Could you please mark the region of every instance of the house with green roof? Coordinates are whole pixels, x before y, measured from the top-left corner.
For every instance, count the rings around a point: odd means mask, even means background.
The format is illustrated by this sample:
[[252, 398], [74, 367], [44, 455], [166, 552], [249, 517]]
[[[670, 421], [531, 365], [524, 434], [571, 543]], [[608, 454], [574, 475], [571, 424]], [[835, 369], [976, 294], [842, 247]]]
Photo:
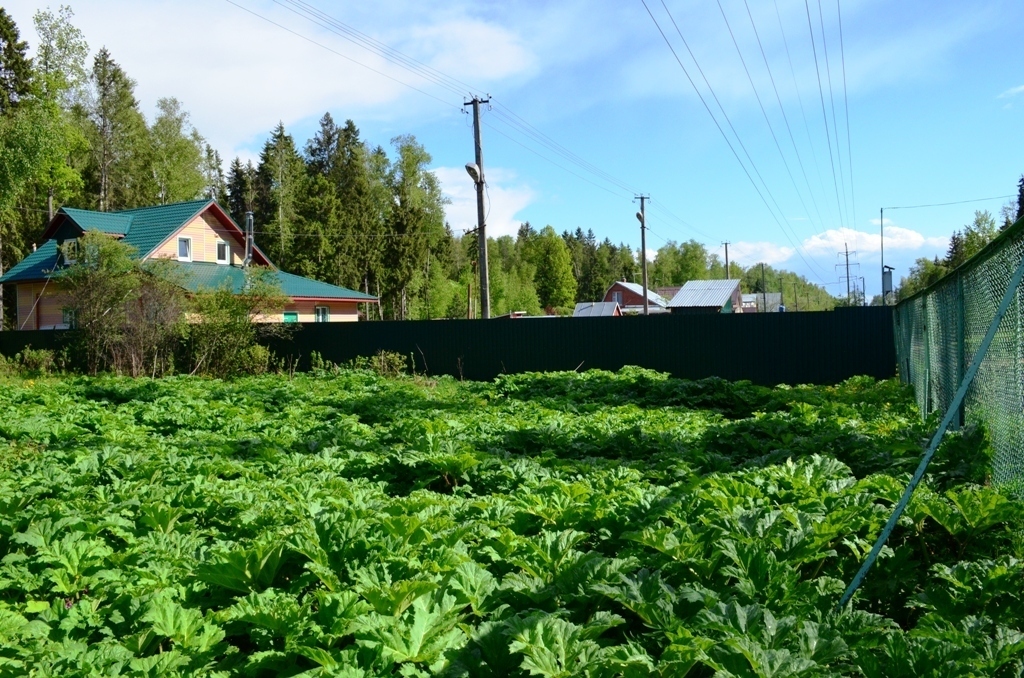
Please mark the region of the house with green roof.
[[[68, 264], [67, 253], [85, 232], [95, 230], [119, 239], [133, 247], [141, 259], [169, 259], [181, 267], [183, 285], [191, 292], [229, 287], [238, 293], [243, 289], [247, 233], [212, 199], [186, 202], [107, 213], [69, 208], [61, 208], [47, 226], [40, 246], [0, 278], [0, 283], [14, 287], [17, 306], [18, 329], [62, 329], [68, 327], [70, 319], [66, 309], [66, 299], [53, 275]], [[376, 297], [346, 288], [282, 272], [254, 245], [250, 263], [270, 267], [289, 301], [280, 317], [265, 320], [287, 322], [343, 322], [358, 320], [358, 305], [380, 303]]]

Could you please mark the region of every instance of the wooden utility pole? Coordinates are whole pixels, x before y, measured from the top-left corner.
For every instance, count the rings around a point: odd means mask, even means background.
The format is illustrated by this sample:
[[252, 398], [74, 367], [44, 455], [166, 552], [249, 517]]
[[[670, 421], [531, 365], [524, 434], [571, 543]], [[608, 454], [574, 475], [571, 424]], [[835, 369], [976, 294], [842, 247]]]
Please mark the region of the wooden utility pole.
[[478, 253], [480, 281], [480, 317], [484, 319], [490, 319], [488, 258], [485, 220], [486, 218], [484, 202], [485, 180], [483, 160], [480, 118], [480, 103], [489, 103], [490, 98], [482, 100], [478, 97], [474, 96], [472, 100], [463, 105], [472, 105], [474, 128], [475, 164], [467, 165], [467, 170], [474, 181], [477, 195], [478, 237]]
[[767, 292], [765, 274], [765, 265], [762, 261], [761, 265], [762, 277], [762, 293], [764, 312], [768, 312], [767, 299]]
[[648, 281], [645, 232], [646, 228], [645, 217], [645, 201], [651, 196], [641, 194], [634, 197], [640, 200], [640, 211], [637, 216], [641, 226], [641, 256], [643, 297], [644, 316], [649, 316]]
[[728, 248], [730, 243], [729, 241], [725, 241], [723, 244], [725, 248], [725, 279], [728, 280], [730, 279], [729, 252]]

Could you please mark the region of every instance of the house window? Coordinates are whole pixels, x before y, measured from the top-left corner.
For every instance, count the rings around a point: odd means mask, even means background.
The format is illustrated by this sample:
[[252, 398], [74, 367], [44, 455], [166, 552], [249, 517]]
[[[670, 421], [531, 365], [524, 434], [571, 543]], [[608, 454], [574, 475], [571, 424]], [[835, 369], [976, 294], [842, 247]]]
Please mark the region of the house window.
[[216, 244], [216, 262], [219, 264], [228, 264], [230, 257], [230, 249], [227, 243], [219, 240]]
[[62, 322], [65, 327], [69, 329], [76, 329], [75, 309], [65, 307], [62, 310]]
[[178, 237], [178, 260], [181, 261], [188, 262], [192, 261], [192, 251], [191, 247], [192, 241], [190, 237]]
[[330, 310], [328, 306], [315, 306], [315, 322], [330, 322]]
[[64, 263], [69, 266], [75, 264], [78, 257], [79, 243], [77, 239], [71, 239], [64, 242], [63, 245]]
[[298, 312], [283, 312], [283, 323], [298, 323]]
[[612, 300], [621, 306], [623, 302], [623, 294], [620, 290], [612, 293]]

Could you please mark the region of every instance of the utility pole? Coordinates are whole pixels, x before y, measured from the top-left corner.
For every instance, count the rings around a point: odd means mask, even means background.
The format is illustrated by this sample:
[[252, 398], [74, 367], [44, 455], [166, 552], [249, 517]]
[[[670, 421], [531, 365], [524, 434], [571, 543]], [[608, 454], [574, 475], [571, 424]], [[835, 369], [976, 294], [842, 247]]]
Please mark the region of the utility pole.
[[768, 312], [767, 300], [766, 296], [767, 292], [765, 274], [765, 265], [762, 261], [761, 265], [762, 277], [762, 292], [763, 304], [764, 312]]
[[728, 241], [723, 242], [725, 250], [725, 279], [728, 280], [730, 279], [729, 256], [729, 252], [728, 248], [731, 243]]
[[[845, 279], [847, 288], [847, 306], [852, 305], [851, 280], [855, 291], [856, 286], [856, 281], [859, 276], [850, 276], [850, 269], [851, 265], [850, 261], [850, 255], [857, 255], [856, 251], [851, 252], [848, 248], [848, 244], [844, 242], [844, 251], [837, 253], [837, 256], [845, 258], [845, 264], [836, 264], [837, 268], [845, 267], [845, 275], [839, 276], [841, 280]], [[852, 266], [859, 268], [860, 263], [854, 262]]]
[[463, 104], [472, 106], [473, 110], [475, 157], [475, 163], [466, 164], [467, 171], [474, 181], [477, 195], [478, 237], [478, 255], [480, 279], [480, 318], [485, 319], [490, 319], [489, 294], [489, 281], [484, 199], [485, 181], [482, 148], [480, 117], [480, 103], [490, 103], [490, 98], [482, 100], [478, 97], [474, 96], [472, 100]]
[[641, 254], [644, 316], [649, 315], [648, 282], [645, 231], [646, 227], [645, 218], [645, 202], [650, 196], [641, 194], [634, 197], [640, 200], [640, 212], [636, 214], [641, 226]]
[[882, 299], [883, 305], [887, 305], [887, 301], [885, 297], [885, 286], [884, 281], [885, 275], [884, 252], [884, 206], [880, 210], [880, 250], [882, 281]]
[[799, 311], [798, 294], [798, 282], [794, 280], [794, 297], [795, 311]]
[[849, 254], [848, 245], [844, 242], [845, 259], [846, 263], [845, 266], [846, 272], [847, 294], [847, 300], [849, 305], [851, 300], [850, 293], [850, 287], [849, 264]]

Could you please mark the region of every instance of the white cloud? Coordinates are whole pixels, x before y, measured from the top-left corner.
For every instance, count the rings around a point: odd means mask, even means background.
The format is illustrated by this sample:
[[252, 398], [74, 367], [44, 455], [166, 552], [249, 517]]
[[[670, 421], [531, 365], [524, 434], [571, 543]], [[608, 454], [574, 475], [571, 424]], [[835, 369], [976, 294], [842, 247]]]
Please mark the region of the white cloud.
[[740, 241], [731, 244], [730, 251], [730, 261], [735, 262], [743, 266], [748, 266], [761, 262], [772, 265], [784, 262], [791, 258], [795, 252], [794, 248], [778, 245], [771, 242], [750, 242]]
[[[859, 231], [846, 227], [838, 229], [831, 229], [815, 235], [803, 241], [802, 248], [811, 255], [820, 254], [833, 255], [848, 246], [851, 252], [855, 250], [861, 255], [878, 253], [881, 247], [879, 233]], [[944, 248], [948, 246], [948, 237], [927, 237], [917, 231], [897, 226], [887, 225], [885, 229], [885, 250], [917, 250], [925, 247]]]
[[[268, 0], [236, 0], [238, 4], [205, 0], [108, 0], [76, 4], [73, 23], [83, 31], [93, 55], [103, 46], [137, 83], [136, 94], [145, 112], [152, 116], [158, 97], [177, 97], [190, 112], [193, 124], [224, 157], [251, 155], [245, 149], [264, 137], [280, 120], [288, 127], [314, 120], [330, 109], [339, 118], [391, 120], [432, 118], [457, 109], [462, 97], [400, 68]], [[365, 33], [455, 77], [481, 86], [535, 70], [537, 60], [514, 30], [473, 18], [469, 7], [454, 7], [426, 12], [403, 6], [403, 0], [383, 0], [364, 7], [330, 8], [326, 12], [355, 24]], [[40, 4], [37, 0], [12, 0], [5, 4], [31, 46], [36, 43], [31, 17]], [[394, 80], [403, 81], [444, 101], [427, 98]]]
[[648, 248], [646, 252], [648, 262], [653, 262], [656, 258], [657, 254], [657, 250], [652, 249]]
[[1001, 93], [997, 98], [1009, 98], [1020, 94], [1024, 94], [1024, 85], [1011, 88]]
[[[536, 193], [528, 186], [518, 182], [514, 172], [500, 168], [486, 168], [487, 190], [485, 197], [485, 208], [487, 212], [487, 236], [495, 238], [505, 235], [516, 235], [521, 221], [515, 215], [533, 202]], [[439, 179], [444, 195], [452, 201], [446, 208], [446, 217], [452, 229], [457, 232], [474, 229], [477, 224], [476, 190], [464, 168], [440, 167], [432, 170]]]
[[[879, 219], [875, 219], [873, 218], [868, 221], [877, 227], [879, 224]], [[893, 223], [891, 219], [885, 218], [884, 223], [887, 227], [889, 226]]]

